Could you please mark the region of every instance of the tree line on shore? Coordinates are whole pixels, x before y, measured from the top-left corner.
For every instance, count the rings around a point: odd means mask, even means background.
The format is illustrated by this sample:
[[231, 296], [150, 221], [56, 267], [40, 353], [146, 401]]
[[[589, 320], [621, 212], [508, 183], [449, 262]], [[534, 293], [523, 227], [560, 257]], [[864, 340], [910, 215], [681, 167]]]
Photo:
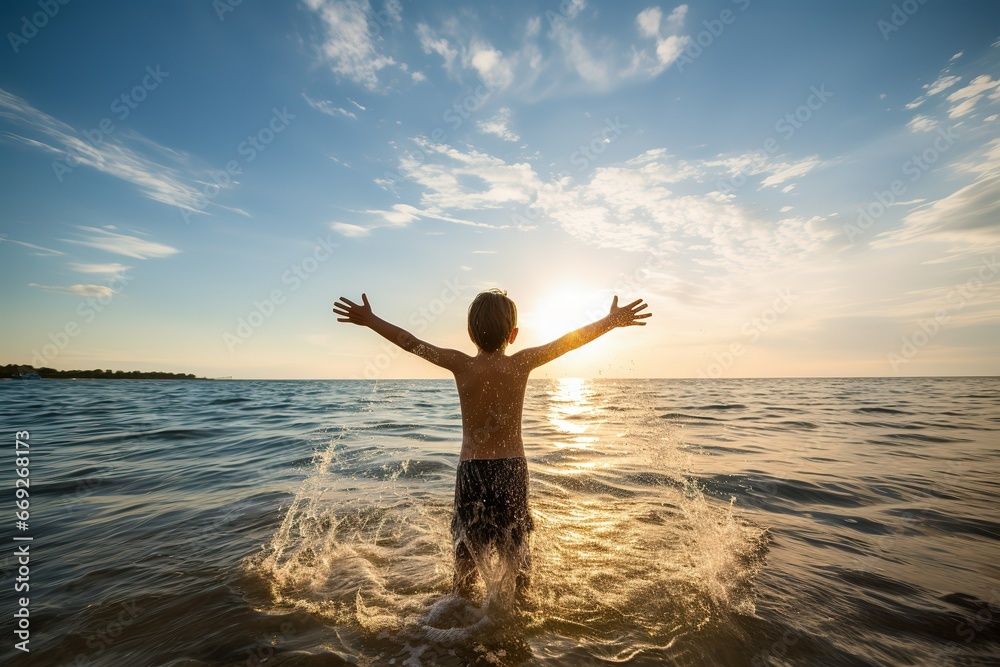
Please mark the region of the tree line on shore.
[[58, 370], [46, 367], [37, 368], [27, 365], [8, 364], [0, 367], [0, 378], [8, 378], [18, 375], [26, 375], [37, 374], [43, 379], [171, 379], [188, 380], [207, 379], [199, 378], [192, 374], [176, 373], [153, 371], [128, 371], [105, 369], [83, 370]]

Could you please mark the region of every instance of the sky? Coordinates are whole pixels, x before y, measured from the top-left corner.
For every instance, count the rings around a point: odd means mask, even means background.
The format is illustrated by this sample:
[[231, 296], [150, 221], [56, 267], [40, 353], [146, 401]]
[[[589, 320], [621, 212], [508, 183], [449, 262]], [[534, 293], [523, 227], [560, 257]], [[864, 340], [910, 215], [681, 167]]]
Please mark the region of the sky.
[[397, 0], [71, 2], [7, 1], [0, 8], [0, 282], [0, 362], [68, 369], [158, 370], [237, 378], [443, 378], [448, 373], [393, 348], [373, 332], [335, 321], [333, 300], [367, 293], [376, 314], [437, 345], [476, 352], [464, 328], [468, 305], [478, 291], [499, 286], [519, 305], [519, 336], [509, 351], [545, 342], [606, 314], [613, 297], [650, 303], [648, 326], [619, 329], [535, 372], [535, 377], [737, 377], [993, 375], [1000, 371], [1000, 3], [866, 0], [820, 3], [726, 0], [681, 4], [645, 0], [475, 3]]

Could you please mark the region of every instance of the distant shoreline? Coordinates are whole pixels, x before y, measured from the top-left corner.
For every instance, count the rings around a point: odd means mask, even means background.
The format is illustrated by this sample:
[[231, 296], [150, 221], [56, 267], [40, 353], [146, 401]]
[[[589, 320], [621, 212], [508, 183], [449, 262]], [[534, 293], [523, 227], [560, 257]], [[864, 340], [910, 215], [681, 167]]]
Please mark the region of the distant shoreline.
[[0, 367], [0, 379], [23, 381], [46, 379], [105, 379], [109, 380], [126, 379], [157, 379], [180, 380], [207, 380], [211, 378], [197, 377], [192, 374], [176, 373], [153, 371], [127, 371], [104, 369], [82, 370], [71, 370], [63, 371], [46, 367], [37, 368], [27, 365], [8, 364]]

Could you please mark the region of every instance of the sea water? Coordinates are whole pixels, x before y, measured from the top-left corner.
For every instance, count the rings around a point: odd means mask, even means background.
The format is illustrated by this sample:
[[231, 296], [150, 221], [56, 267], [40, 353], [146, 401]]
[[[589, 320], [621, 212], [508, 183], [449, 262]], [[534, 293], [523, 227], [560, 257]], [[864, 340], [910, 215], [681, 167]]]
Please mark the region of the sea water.
[[[31, 432], [31, 655], [18, 652], [11, 631], [0, 652], [4, 664], [59, 665], [883, 665], [988, 665], [1000, 658], [1000, 394], [998, 378], [901, 379], [619, 380], [541, 380], [528, 383], [523, 422], [533, 516], [532, 583], [525, 602], [511, 609], [486, 603], [496, 572], [489, 571], [480, 597], [466, 604], [450, 599], [453, 558], [449, 527], [462, 424], [454, 384], [446, 381], [45, 381], [0, 383], [12, 495], [14, 431]], [[0, 552], [7, 619], [13, 614], [18, 564], [11, 538]], [[8, 536], [16, 534], [11, 501]]]

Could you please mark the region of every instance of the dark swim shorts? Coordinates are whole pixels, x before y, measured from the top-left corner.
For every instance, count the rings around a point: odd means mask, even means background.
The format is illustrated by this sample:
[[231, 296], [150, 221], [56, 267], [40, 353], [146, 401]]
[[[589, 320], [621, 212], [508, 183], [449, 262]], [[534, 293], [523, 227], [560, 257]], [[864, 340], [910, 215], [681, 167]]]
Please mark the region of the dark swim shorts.
[[491, 545], [504, 552], [521, 550], [534, 525], [528, 504], [527, 491], [528, 476], [526, 459], [522, 456], [502, 459], [472, 459], [459, 462], [456, 479], [454, 511], [450, 530], [456, 546], [463, 540], [472, 549], [477, 550]]

